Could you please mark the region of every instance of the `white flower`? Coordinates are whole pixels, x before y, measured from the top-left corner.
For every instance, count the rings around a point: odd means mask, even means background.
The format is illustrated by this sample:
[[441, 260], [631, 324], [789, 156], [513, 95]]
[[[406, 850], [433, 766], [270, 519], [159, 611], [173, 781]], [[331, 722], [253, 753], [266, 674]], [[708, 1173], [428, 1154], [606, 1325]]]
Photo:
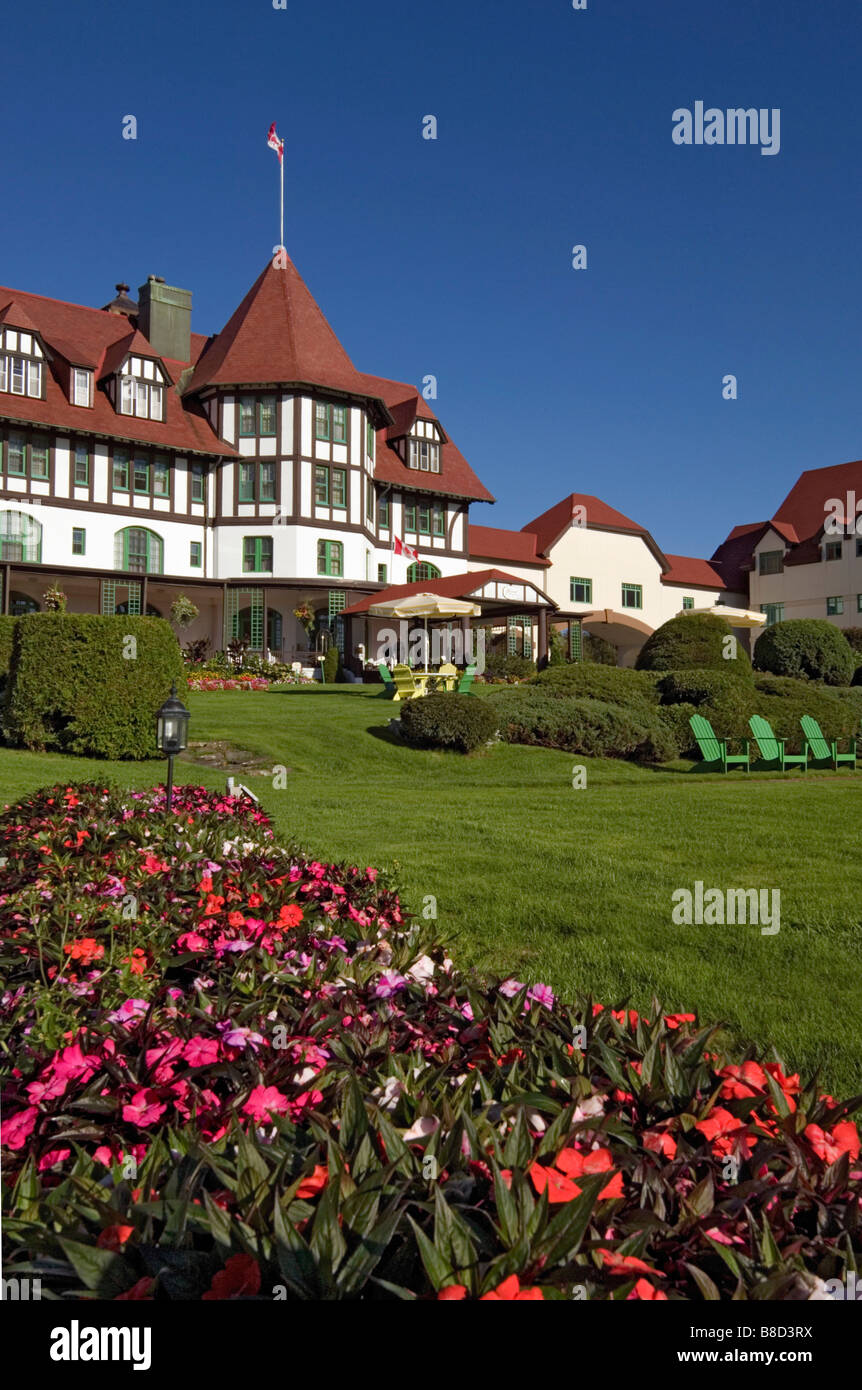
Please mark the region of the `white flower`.
[[434, 975], [435, 969], [435, 963], [430, 957], [423, 954], [407, 972], [410, 977], [418, 982], [423, 983], [430, 981]]
[[409, 1142], [430, 1136], [440, 1127], [440, 1121], [437, 1117], [423, 1116], [418, 1118], [410, 1128], [402, 1134], [403, 1141]]
[[372, 1092], [372, 1096], [382, 1109], [391, 1111], [395, 1109], [399, 1098], [404, 1090], [402, 1082], [396, 1077], [389, 1077], [383, 1087], [377, 1087]]

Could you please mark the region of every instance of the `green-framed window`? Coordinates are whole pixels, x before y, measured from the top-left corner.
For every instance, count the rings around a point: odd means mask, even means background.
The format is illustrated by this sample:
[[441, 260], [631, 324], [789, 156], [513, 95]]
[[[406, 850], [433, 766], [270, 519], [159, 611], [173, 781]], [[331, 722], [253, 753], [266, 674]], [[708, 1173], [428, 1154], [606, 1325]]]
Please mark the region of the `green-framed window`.
[[330, 472], [327, 466], [315, 465], [315, 504], [328, 506], [330, 502]]
[[127, 451], [115, 449], [113, 453], [112, 468], [112, 486], [115, 491], [129, 491], [129, 455]]
[[408, 567], [407, 574], [407, 582], [431, 580], [440, 578], [440, 570], [433, 564], [426, 561], [415, 562]]
[[445, 535], [445, 514], [444, 509], [440, 506], [436, 505], [432, 507], [432, 528], [433, 534], [441, 536]]
[[82, 556], [86, 554], [86, 532], [84, 528], [72, 527], [72, 554]]
[[344, 510], [347, 508], [347, 471], [342, 468], [331, 468], [331, 483], [332, 507]]
[[416, 521], [416, 504], [404, 504], [404, 526], [405, 532], [411, 532], [416, 533], [417, 528]]
[[152, 468], [152, 474], [153, 496], [158, 497], [168, 497], [170, 490], [170, 474], [168, 460], [162, 456], [156, 456], [153, 461]]
[[0, 512], [0, 561], [41, 563], [42, 529], [41, 523], [24, 513], [8, 510]]
[[238, 501], [243, 502], [276, 501], [276, 463], [242, 461], [239, 466], [238, 485]]
[[576, 577], [570, 577], [570, 601], [580, 603], [592, 604], [592, 582], [591, 578]]
[[164, 568], [163, 557], [164, 548], [162, 538], [147, 528], [139, 527], [127, 527], [115, 534], [115, 567], [138, 573], [162, 573]]
[[201, 567], [202, 563], [202, 542], [196, 541], [190, 541], [190, 556], [189, 561], [190, 567], [197, 568]]
[[784, 563], [784, 550], [772, 550], [774, 551], [761, 552], [758, 557], [758, 571], [760, 575], [783, 573]]
[[366, 418], [366, 452], [369, 457], [373, 458], [375, 445], [375, 432], [373, 424], [370, 418]]
[[276, 463], [259, 463], [258, 471], [259, 501], [276, 501]]
[[315, 439], [329, 442], [331, 435], [331, 413], [330, 408], [326, 403], [320, 402], [315, 402]]
[[390, 523], [390, 503], [388, 497], [378, 499], [378, 527], [381, 529], [389, 529]]
[[46, 438], [38, 437], [32, 440], [30, 447], [30, 477], [34, 479], [48, 479], [50, 471], [50, 447]]
[[273, 538], [264, 536], [243, 537], [243, 572], [271, 572], [273, 567]]
[[205, 499], [204, 486], [205, 469], [202, 463], [193, 462], [189, 466], [190, 488], [190, 501], [202, 503]]
[[385, 564], [378, 564], [377, 573], [378, 583], [386, 584], [388, 581], [388, 566]]
[[684, 596], [682, 600], [682, 606], [683, 610], [692, 610], [694, 607], [694, 598], [690, 596]]
[[255, 500], [257, 465], [252, 462], [242, 462], [239, 464], [238, 497], [240, 502], [251, 502]]
[[824, 561], [833, 561], [842, 559], [843, 548], [842, 541], [825, 541], [823, 548], [823, 557]]
[[76, 445], [74, 449], [73, 470], [73, 484], [87, 486], [89, 482], [90, 458], [90, 451], [88, 445]]
[[418, 509], [418, 532], [421, 534], [430, 534], [431, 525], [430, 522], [431, 510], [429, 505], [419, 504]]
[[317, 574], [337, 577], [343, 577], [343, 544], [338, 541], [332, 541], [321, 539], [317, 542]]
[[150, 490], [150, 466], [147, 460], [135, 458], [133, 462], [133, 485], [135, 493], [149, 494]]
[[23, 435], [11, 434], [7, 438], [6, 451], [6, 457], [7, 473], [18, 476], [25, 474], [26, 468], [26, 441]]
[[776, 623], [784, 620], [784, 603], [772, 603], [770, 604], [760, 604], [760, 611], [766, 615], [766, 626], [770, 626]]
[[857, 612], [862, 613], [862, 593], [857, 593]]
[[373, 525], [375, 513], [375, 494], [373, 482], [369, 479], [366, 479], [366, 520]]
[[842, 615], [844, 611], [844, 601], [843, 596], [831, 596], [826, 598], [826, 610], [827, 616], [835, 616]]
[[621, 588], [621, 603], [623, 608], [636, 609], [643, 608], [642, 585], [623, 582]]
[[336, 405], [332, 407], [332, 441], [335, 443], [345, 443], [347, 440], [347, 406]]
[[245, 437], [254, 436], [256, 432], [256, 402], [254, 397], [246, 396], [239, 399], [239, 435]]
[[270, 437], [276, 435], [276, 399], [272, 396], [260, 397], [258, 404], [258, 432], [260, 436]]

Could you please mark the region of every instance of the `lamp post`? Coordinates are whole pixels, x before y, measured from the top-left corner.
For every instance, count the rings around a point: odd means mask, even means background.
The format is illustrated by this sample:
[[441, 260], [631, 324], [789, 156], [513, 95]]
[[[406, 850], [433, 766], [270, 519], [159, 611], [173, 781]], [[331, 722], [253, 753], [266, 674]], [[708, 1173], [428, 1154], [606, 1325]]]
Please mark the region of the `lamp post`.
[[171, 694], [159, 710], [157, 716], [157, 742], [160, 749], [168, 759], [168, 772], [166, 809], [171, 811], [173, 790], [173, 765], [175, 755], [187, 747], [187, 736], [190, 713], [177, 697], [176, 684], [172, 683]]

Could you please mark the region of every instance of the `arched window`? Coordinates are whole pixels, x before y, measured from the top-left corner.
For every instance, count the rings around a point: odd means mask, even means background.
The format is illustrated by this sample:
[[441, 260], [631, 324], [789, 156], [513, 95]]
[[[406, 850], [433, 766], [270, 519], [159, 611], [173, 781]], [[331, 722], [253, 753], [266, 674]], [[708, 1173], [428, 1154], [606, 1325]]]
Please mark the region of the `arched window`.
[[28, 596], [15, 591], [11, 591], [9, 597], [9, 615], [16, 617], [40, 611], [40, 605], [36, 600]]
[[427, 580], [431, 580], [440, 578], [440, 570], [435, 566], [428, 562], [416, 562], [409, 566], [407, 572], [407, 582]]
[[8, 510], [0, 513], [0, 560], [37, 563], [41, 562], [42, 527], [40, 523], [28, 515], [20, 512]]
[[142, 527], [129, 527], [116, 533], [115, 538], [115, 568], [138, 573], [163, 573], [163, 540], [155, 533]]

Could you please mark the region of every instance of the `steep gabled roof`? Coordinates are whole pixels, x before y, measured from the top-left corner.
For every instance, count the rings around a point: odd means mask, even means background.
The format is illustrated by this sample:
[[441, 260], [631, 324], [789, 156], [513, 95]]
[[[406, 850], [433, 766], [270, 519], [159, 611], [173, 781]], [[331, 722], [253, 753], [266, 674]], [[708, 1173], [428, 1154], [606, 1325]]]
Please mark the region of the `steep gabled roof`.
[[134, 329], [124, 338], [118, 340], [106, 350], [99, 372], [100, 379], [115, 373], [130, 354], [156, 359], [163, 365], [162, 360], [154, 351], [150, 343], [138, 329]]
[[661, 576], [661, 582], [665, 584], [714, 589], [726, 589], [725, 582], [716, 569], [706, 560], [699, 558], [674, 555], [666, 553], [666, 557], [671, 567], [669, 571]]
[[221, 332], [215, 336], [200, 357], [186, 392], [191, 394], [211, 385], [308, 384], [361, 397], [373, 395], [363, 377], [354, 366], [289, 257], [285, 255], [285, 267], [277, 270], [270, 260]]
[[[49, 367], [45, 374], [45, 399], [6, 394], [0, 397], [0, 414], [5, 419], [52, 428], [95, 434], [184, 452], [233, 457], [236, 451], [218, 437], [196, 401], [183, 401], [177, 393], [168, 390], [165, 422], [118, 414], [102, 388], [94, 390], [92, 407], [73, 406]], [[144, 356], [159, 357], [147, 339], [135, 331], [128, 318], [123, 315], [0, 287], [0, 305], [4, 306], [9, 324], [38, 334], [48, 349], [74, 365], [90, 367], [98, 374], [109, 354], [115, 355], [130, 342], [135, 342]], [[200, 335], [192, 335], [192, 360], [196, 358], [206, 340]], [[167, 372], [177, 378], [187, 364], [164, 363]]]
[[16, 328], [32, 333], [39, 333], [36, 323], [32, 319], [26, 308], [18, 298], [13, 298], [0, 309], [0, 324], [7, 324], [11, 328]]
[[571, 493], [538, 517], [524, 526], [522, 530], [535, 533], [538, 539], [538, 550], [545, 555], [571, 526], [576, 507], [584, 508], [586, 516], [586, 527], [628, 533], [641, 536], [665, 572], [669, 568], [663, 553], [649, 532], [631, 519], [593, 495]]
[[842, 464], [804, 471], [775, 513], [772, 524], [783, 535], [787, 534], [781, 527], [789, 528], [797, 544], [819, 538], [830, 511], [828, 504], [831, 499], [839, 499], [845, 508], [847, 493], [854, 493], [862, 504], [862, 461], [853, 461]]
[[471, 559], [487, 559], [507, 561], [513, 563], [549, 567], [552, 562], [538, 553], [538, 539], [535, 533], [471, 525], [469, 527], [469, 552]]
[[748, 577], [751, 567], [751, 559], [755, 546], [770, 524], [768, 521], [735, 526], [724, 541], [717, 548], [711, 558], [711, 563], [720, 573], [728, 590], [747, 594], [749, 588]]

